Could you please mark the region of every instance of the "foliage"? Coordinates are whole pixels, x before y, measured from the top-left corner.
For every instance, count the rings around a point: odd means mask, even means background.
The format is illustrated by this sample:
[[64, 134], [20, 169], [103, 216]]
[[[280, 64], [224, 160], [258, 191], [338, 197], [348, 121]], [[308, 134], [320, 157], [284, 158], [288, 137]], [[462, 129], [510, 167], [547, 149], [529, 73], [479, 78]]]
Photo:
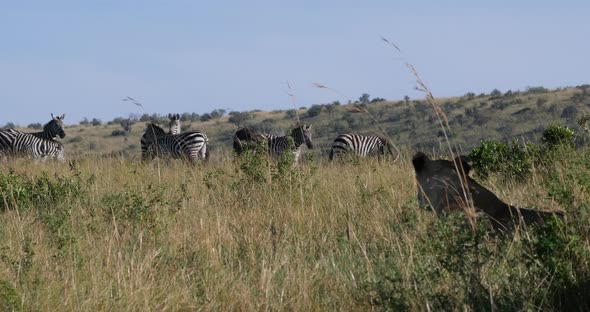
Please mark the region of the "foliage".
[[574, 131], [570, 129], [566, 126], [554, 125], [549, 125], [545, 130], [542, 135], [542, 141], [548, 149], [552, 149], [560, 146], [573, 147], [575, 142], [575, 135]]
[[530, 168], [530, 160], [529, 156], [520, 146], [517, 141], [513, 141], [510, 145], [494, 140], [483, 140], [481, 144], [472, 150], [468, 155], [471, 161], [477, 175], [483, 178], [487, 178], [491, 174], [500, 174], [503, 178], [508, 179], [516, 178], [522, 180], [528, 175]]
[[229, 117], [228, 122], [232, 123], [239, 127], [245, 125], [245, 123], [252, 119], [252, 113], [248, 112], [232, 112]]
[[297, 113], [295, 109], [291, 109], [286, 111], [285, 112], [285, 118], [288, 119], [292, 119], [296, 117], [296, 113]]
[[323, 105], [321, 105], [313, 104], [307, 111], [307, 117], [314, 117], [319, 116], [323, 108]]

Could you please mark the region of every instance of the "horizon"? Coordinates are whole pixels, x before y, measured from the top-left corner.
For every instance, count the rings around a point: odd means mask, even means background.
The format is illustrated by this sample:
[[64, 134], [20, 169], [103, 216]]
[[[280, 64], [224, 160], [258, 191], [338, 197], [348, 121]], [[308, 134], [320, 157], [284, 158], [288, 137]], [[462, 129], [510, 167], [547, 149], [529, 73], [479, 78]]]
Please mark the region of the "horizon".
[[[5, 48], [0, 51], [0, 103], [5, 108], [0, 119], [0, 126], [10, 122], [23, 126], [32, 123], [47, 123], [50, 113], [67, 115], [65, 124], [76, 124], [84, 118], [106, 121], [131, 114], [185, 112], [209, 113], [215, 109], [230, 111], [284, 110], [339, 101], [343, 104], [356, 100], [363, 94], [395, 101], [408, 97], [422, 100], [423, 94], [415, 90], [415, 80], [405, 63], [413, 64], [436, 98], [461, 96], [469, 92], [487, 94], [496, 89], [505, 92], [540, 86], [551, 89], [587, 84], [590, 65], [586, 56], [590, 46], [583, 38], [590, 30], [590, 23], [586, 18], [590, 5], [581, 1], [567, 1], [558, 3], [525, 1], [517, 3], [505, 1], [483, 4], [458, 1], [444, 5], [433, 1], [419, 5], [375, 1], [360, 7], [356, 3], [332, 1], [317, 3], [306, 1], [281, 5], [271, 2], [204, 4], [183, 1], [162, 5], [152, 1], [123, 3], [107, 1], [96, 4], [57, 2], [29, 5], [25, 3], [0, 4], [1, 34], [5, 41]], [[124, 100], [128, 95], [143, 104], [143, 109]], [[313, 87], [316, 82], [329, 88]]]

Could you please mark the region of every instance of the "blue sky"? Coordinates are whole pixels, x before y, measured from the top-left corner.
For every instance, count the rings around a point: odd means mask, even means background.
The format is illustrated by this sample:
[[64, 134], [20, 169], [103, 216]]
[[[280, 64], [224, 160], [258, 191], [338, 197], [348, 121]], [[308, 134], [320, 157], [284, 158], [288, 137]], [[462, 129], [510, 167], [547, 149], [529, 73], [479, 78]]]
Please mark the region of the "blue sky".
[[[495, 88], [505, 91], [525, 88], [529, 86], [561, 87], [590, 83], [590, 1], [341, 1], [118, 1], [1, 1], [0, 6], [0, 105], [0, 125], [10, 121], [24, 124], [49, 121], [49, 113], [67, 114], [66, 123], [76, 123], [84, 117], [106, 120], [132, 113], [209, 112], [217, 108], [232, 110], [268, 110], [294, 108], [286, 92], [288, 80], [298, 107], [338, 100], [344, 102], [357, 99], [362, 93], [389, 99], [420, 98], [421, 94], [414, 90], [414, 79], [405, 66], [406, 62], [414, 65], [436, 96], [462, 95], [468, 92], [489, 92]], [[120, 99], [130, 95], [144, 104], [144, 110]], [[382, 35], [402, 48], [400, 53], [380, 40]], [[321, 83], [338, 91], [314, 88], [312, 83]]]

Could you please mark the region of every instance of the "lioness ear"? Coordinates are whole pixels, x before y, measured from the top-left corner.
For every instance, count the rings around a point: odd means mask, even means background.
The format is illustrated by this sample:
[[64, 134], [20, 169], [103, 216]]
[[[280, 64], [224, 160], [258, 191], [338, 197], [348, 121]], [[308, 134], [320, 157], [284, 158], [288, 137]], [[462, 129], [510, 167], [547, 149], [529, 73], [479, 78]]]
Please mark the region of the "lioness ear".
[[466, 156], [462, 155], [455, 158], [455, 162], [456, 162], [458, 166], [462, 167], [465, 174], [465, 175], [469, 175], [470, 170], [472, 166], [471, 164], [471, 160]]
[[426, 155], [422, 152], [418, 152], [413, 156], [412, 161], [414, 167], [416, 172], [417, 173], [421, 172], [424, 168], [426, 163], [429, 159], [427, 155]]

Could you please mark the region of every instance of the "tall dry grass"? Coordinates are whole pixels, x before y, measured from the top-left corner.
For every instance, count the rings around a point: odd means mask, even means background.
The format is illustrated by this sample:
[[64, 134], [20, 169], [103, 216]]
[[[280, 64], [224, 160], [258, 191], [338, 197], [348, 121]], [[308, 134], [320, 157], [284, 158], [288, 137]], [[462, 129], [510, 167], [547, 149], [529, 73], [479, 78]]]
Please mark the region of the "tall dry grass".
[[[255, 169], [271, 179], [256, 180], [245, 174], [240, 161], [227, 161], [197, 168], [175, 162], [143, 165], [123, 158], [81, 158], [70, 164], [38, 164], [25, 160], [12, 161], [1, 169], [3, 210], [0, 220], [0, 232], [4, 238], [0, 246], [0, 293], [4, 306], [43, 311], [160, 310], [349, 310], [384, 308], [419, 310], [447, 306], [462, 309], [461, 303], [470, 304], [471, 292], [462, 278], [466, 275], [448, 266], [459, 256], [475, 260], [473, 250], [455, 255], [453, 235], [465, 235], [461, 226], [448, 228], [427, 210], [419, 208], [415, 199], [417, 191], [408, 154], [396, 163], [370, 160], [338, 165], [316, 162], [277, 177], [273, 167], [265, 164]], [[492, 255], [478, 266], [477, 280], [494, 298], [508, 296], [514, 276], [535, 272], [527, 264], [513, 262], [521, 257], [523, 238], [519, 236], [507, 240], [511, 245], [506, 247], [491, 237], [478, 247]], [[24, 181], [39, 184], [44, 174], [55, 185], [46, 187], [54, 197], [43, 197], [30, 204], [22, 196]], [[539, 204], [544, 200], [497, 188], [506, 201], [522, 206]], [[541, 184], [526, 184], [527, 192], [547, 192]], [[545, 287], [550, 274], [531, 280]]]

